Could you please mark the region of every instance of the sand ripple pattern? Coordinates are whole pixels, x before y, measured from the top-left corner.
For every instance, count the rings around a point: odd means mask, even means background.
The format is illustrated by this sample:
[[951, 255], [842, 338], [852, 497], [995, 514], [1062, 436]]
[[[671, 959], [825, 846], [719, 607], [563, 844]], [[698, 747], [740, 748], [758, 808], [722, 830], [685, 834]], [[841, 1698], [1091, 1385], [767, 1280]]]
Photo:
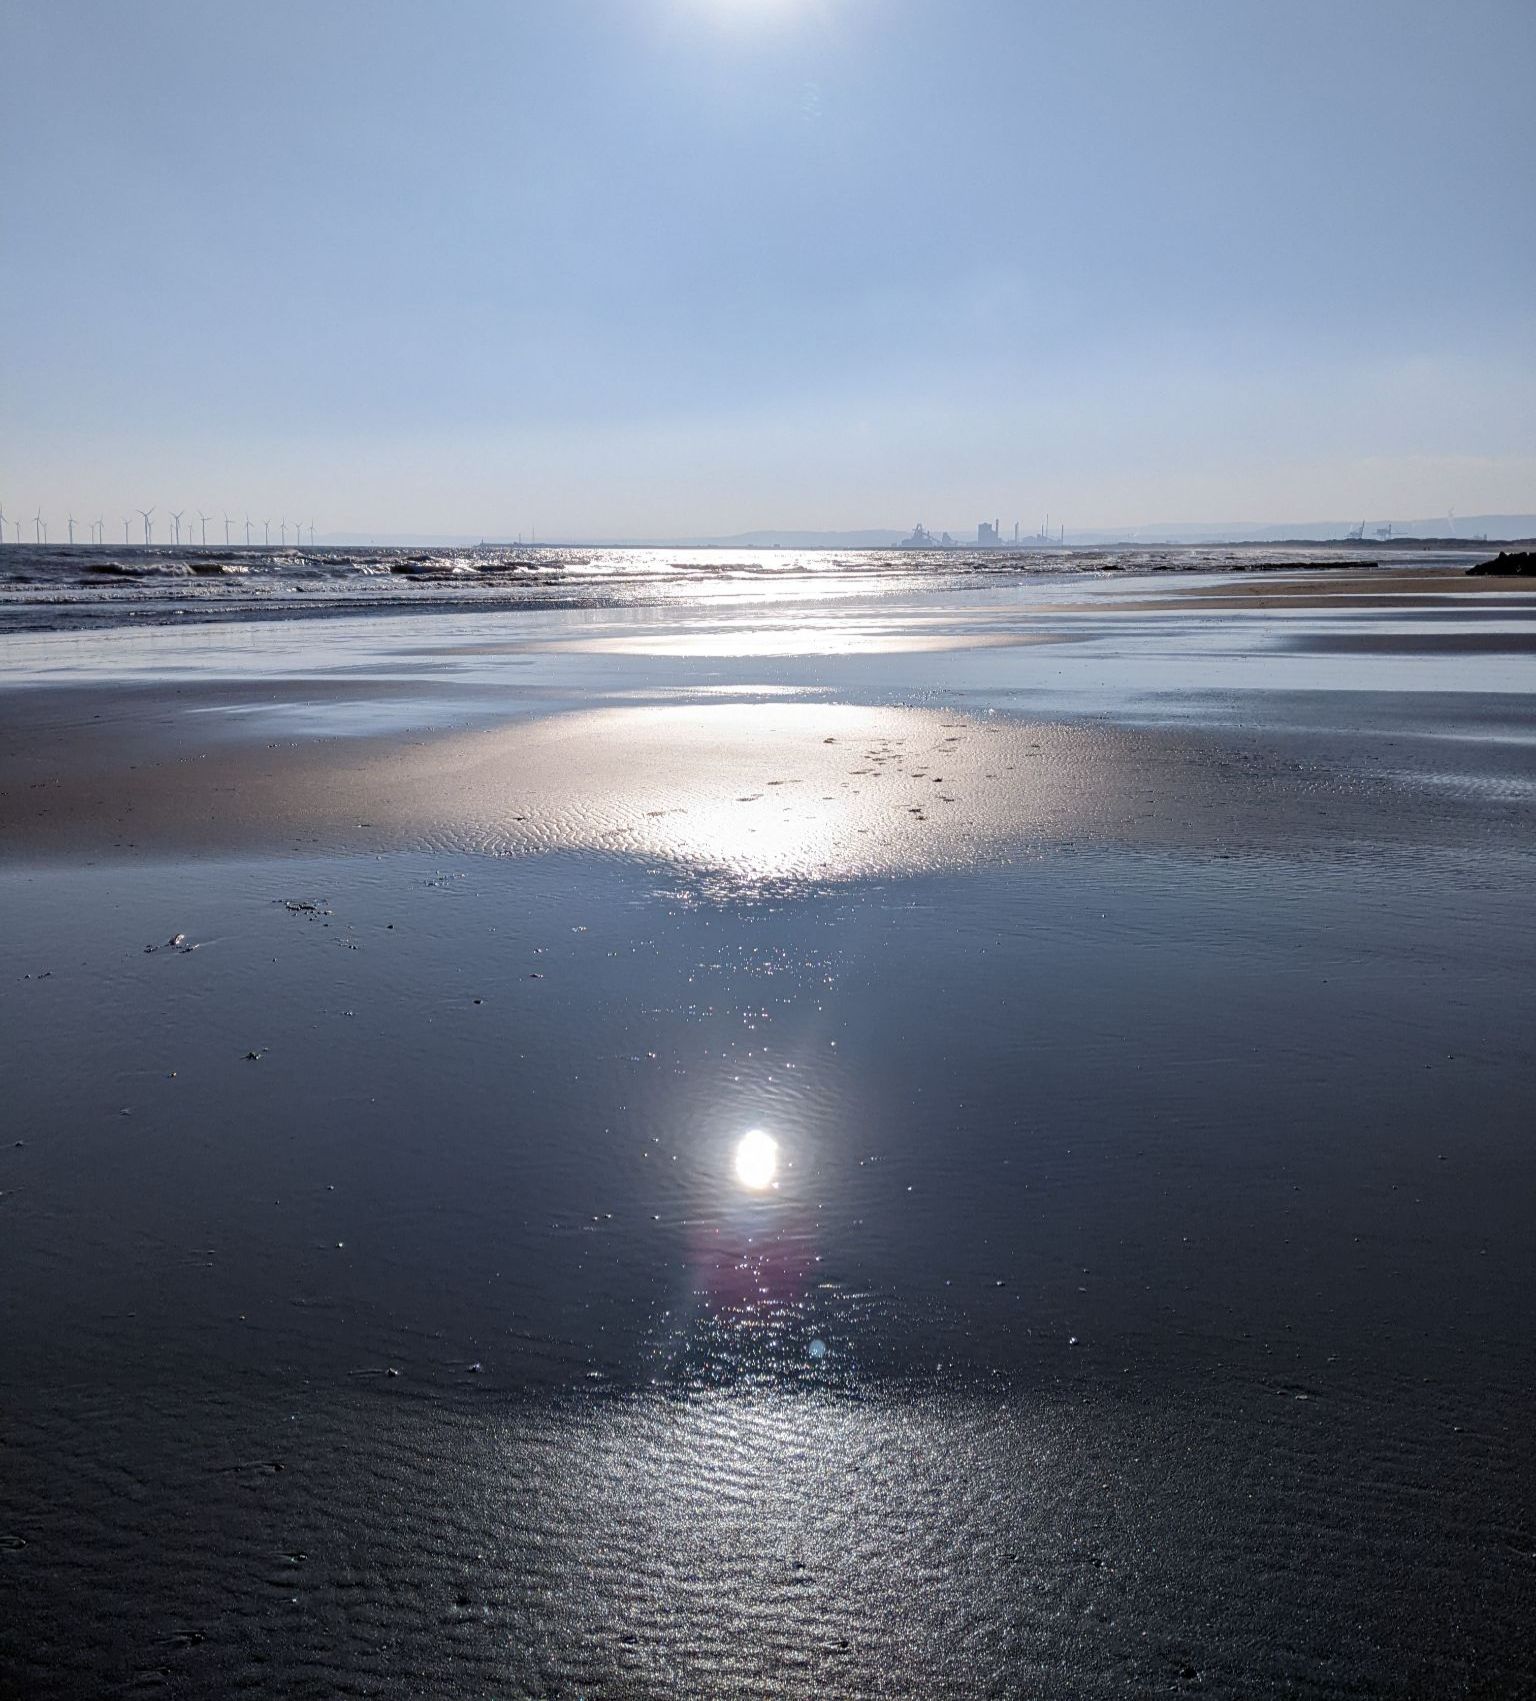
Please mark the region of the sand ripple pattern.
[[64, 761], [54, 734], [17, 743], [10, 782], [0, 789], [0, 842], [13, 857], [51, 850], [134, 855], [208, 851], [410, 850], [514, 857], [569, 850], [687, 871], [732, 889], [943, 871], [1051, 848], [1098, 844], [1221, 857], [1252, 852], [1307, 854], [1318, 844], [1473, 844], [1525, 801], [1523, 792], [1460, 789], [1449, 811], [1444, 787], [1404, 784], [1402, 775], [1249, 734], [1118, 726], [1105, 721], [1039, 722], [990, 713], [822, 702], [715, 700], [628, 708], [600, 708], [408, 740], [351, 738], [275, 743], [201, 736], [129, 753], [87, 728]]
[[1534, 1599], [1529, 1533], [1485, 1522], [1487, 1452], [1478, 1436], [1448, 1450], [1444, 1428], [1408, 1387], [1383, 1402], [1306, 1402], [1285, 1391], [1214, 1386], [1197, 1396], [1149, 1388], [1117, 1397], [1047, 1391], [813, 1395], [770, 1390], [449, 1406], [394, 1395], [380, 1383], [351, 1402], [303, 1400], [296, 1411], [255, 1386], [168, 1398], [37, 1405], [13, 1432], [5, 1512], [27, 1545], [1, 1553], [0, 1683], [37, 1701], [89, 1695], [696, 1697], [1322, 1696], [1532, 1692], [1536, 1670], [1518, 1628]]

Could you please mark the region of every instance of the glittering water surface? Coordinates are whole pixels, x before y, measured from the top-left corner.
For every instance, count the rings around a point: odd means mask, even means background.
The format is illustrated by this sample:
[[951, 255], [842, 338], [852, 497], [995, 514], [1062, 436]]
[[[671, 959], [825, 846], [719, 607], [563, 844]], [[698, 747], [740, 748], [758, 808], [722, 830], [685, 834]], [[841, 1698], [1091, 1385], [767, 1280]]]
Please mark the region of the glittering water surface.
[[[640, 606], [708, 603], [727, 607], [766, 602], [802, 606], [1034, 576], [1205, 572], [1279, 562], [1298, 566], [1356, 558], [1359, 551], [1299, 546], [1232, 546], [903, 550], [832, 550], [630, 547], [548, 548], [499, 545], [453, 548], [140, 547], [137, 542], [123, 546], [0, 545], [0, 630], [49, 629], [388, 610]], [[1445, 559], [1419, 553], [1402, 559]]]

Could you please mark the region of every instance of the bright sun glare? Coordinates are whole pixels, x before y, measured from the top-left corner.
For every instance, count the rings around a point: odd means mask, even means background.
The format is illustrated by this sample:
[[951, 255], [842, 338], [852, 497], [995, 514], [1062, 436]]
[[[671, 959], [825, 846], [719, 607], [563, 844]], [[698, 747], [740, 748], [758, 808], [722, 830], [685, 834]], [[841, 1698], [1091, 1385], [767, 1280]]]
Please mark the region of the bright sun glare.
[[736, 1146], [734, 1164], [736, 1176], [742, 1186], [753, 1191], [763, 1191], [775, 1181], [778, 1165], [778, 1143], [763, 1130], [755, 1129], [744, 1134]]

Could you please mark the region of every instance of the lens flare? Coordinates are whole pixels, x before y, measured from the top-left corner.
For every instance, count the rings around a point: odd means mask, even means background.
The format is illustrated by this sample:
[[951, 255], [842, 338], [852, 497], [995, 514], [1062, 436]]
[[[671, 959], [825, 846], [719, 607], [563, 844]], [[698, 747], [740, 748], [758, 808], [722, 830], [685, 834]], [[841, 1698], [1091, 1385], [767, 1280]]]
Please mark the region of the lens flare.
[[768, 1134], [758, 1128], [743, 1134], [735, 1149], [734, 1166], [737, 1181], [749, 1191], [763, 1191], [772, 1185], [776, 1177], [778, 1166], [778, 1143]]

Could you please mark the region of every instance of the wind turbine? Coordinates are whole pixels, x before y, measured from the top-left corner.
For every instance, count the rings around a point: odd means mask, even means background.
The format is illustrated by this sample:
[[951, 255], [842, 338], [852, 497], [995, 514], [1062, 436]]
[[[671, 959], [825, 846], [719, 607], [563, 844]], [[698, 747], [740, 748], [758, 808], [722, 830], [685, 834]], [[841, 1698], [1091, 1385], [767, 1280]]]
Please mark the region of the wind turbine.
[[270, 548], [270, 521], [264, 519], [262, 523], [264, 534], [264, 546]]
[[125, 547], [129, 545], [130, 541], [129, 533], [130, 529], [131, 517], [123, 517]]
[[0, 544], [3, 544], [5, 540], [5, 517], [3, 505], [0, 505]]
[[46, 529], [39, 511], [34, 517], [34, 524], [35, 542], [40, 544], [45, 541]]
[[151, 518], [155, 511], [152, 507], [148, 511], [143, 510], [137, 511], [142, 515], [144, 531], [144, 547], [149, 548], [152, 542], [152, 529]]
[[209, 517], [198, 510], [198, 517], [201, 529], [201, 545], [206, 548], [206, 526]]
[[180, 524], [184, 511], [178, 511], [171, 514], [172, 532], [172, 543], [178, 547], [181, 543]]
[[105, 538], [105, 522], [103, 516], [98, 516], [95, 526], [95, 530], [96, 534], [95, 541], [104, 546]]
[[286, 531], [287, 527], [286, 516], [280, 522], [280, 546], [286, 548]]
[[231, 521], [229, 516], [226, 513], [223, 517], [226, 549], [230, 546], [230, 533]]
[[76, 522], [71, 512], [67, 520], [68, 536], [68, 540], [70, 547], [74, 547], [74, 530]]
[[244, 518], [245, 540], [246, 547], [250, 547], [251, 543], [251, 537], [252, 523], [248, 514]]

